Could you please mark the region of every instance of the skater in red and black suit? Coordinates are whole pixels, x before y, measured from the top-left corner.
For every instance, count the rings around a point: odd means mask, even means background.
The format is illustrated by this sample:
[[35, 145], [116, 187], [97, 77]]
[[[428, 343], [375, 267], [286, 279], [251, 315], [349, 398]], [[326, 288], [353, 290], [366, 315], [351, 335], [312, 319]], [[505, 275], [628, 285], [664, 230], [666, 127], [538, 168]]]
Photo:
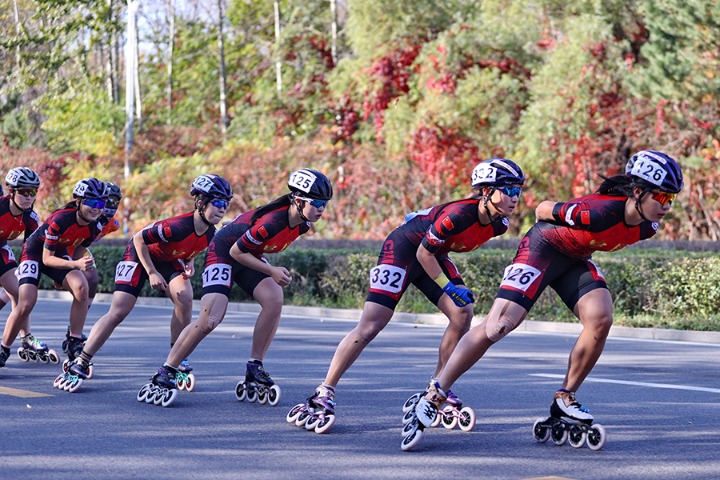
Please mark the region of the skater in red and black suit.
[[[41, 272], [70, 291], [73, 297], [70, 313], [70, 342], [68, 354], [71, 361], [81, 350], [81, 334], [86, 319], [88, 307], [88, 284], [83, 272], [95, 268], [92, 258], [85, 256], [86, 251], [100, 232], [97, 222], [105, 205], [104, 194], [106, 184], [94, 178], [87, 178], [77, 182], [73, 190], [74, 200], [52, 214], [25, 242], [16, 274], [19, 281], [18, 302], [8, 318], [5, 328], [0, 356], [0, 366], [4, 365], [7, 353], [21, 328], [25, 325], [36, 303]], [[75, 257], [69, 257], [67, 251], [71, 247], [75, 247]]]
[[[495, 158], [479, 163], [472, 172], [471, 185], [475, 192], [471, 198], [451, 202], [408, 214], [405, 223], [393, 231], [386, 239], [379, 256], [377, 266], [370, 271], [370, 288], [359, 323], [338, 345], [324, 382], [320, 384], [306, 406], [298, 405], [288, 414], [288, 422], [305, 409], [323, 409], [326, 415], [334, 414], [334, 391], [343, 374], [348, 370], [364, 349], [389, 322], [400, 299], [410, 285], [414, 285], [447, 316], [449, 323], [440, 344], [437, 365], [433, 376], [438, 375], [460, 339], [468, 331], [473, 315], [474, 294], [464, 285], [462, 277], [449, 257], [449, 252], [466, 252], [474, 250], [492, 238], [504, 234], [509, 226], [508, 218], [517, 206], [525, 179], [522, 169], [511, 160]], [[452, 397], [458, 406], [462, 404], [458, 397]], [[321, 421], [320, 429], [330, 428]]]
[[[594, 251], [615, 251], [655, 235], [660, 221], [670, 210], [673, 202], [684, 185], [680, 166], [668, 155], [656, 151], [644, 150], [632, 156], [626, 166], [626, 174], [605, 178], [595, 194], [564, 202], [542, 201], [536, 209], [537, 223], [530, 229], [522, 240], [512, 264], [506, 268], [496, 299], [484, 322], [474, 328], [461, 340], [442, 373], [432, 382], [431, 389], [415, 408], [422, 427], [430, 425], [449, 389], [458, 378], [478, 361], [492, 345], [499, 341], [519, 325], [547, 286], [551, 286], [581, 322], [583, 329], [570, 354], [567, 372], [561, 387], [555, 394], [550, 409], [550, 418], [536, 428], [536, 437], [541, 441], [545, 432], [556, 431], [549, 426], [555, 419], [587, 429], [595, 419], [588, 409], [576, 401], [575, 394], [600, 357], [613, 320], [613, 302], [603, 275], [590, 257]], [[604, 443], [604, 431], [593, 425], [593, 431], [587, 434], [589, 447], [600, 449]], [[402, 449], [409, 449], [417, 441], [407, 436]], [[577, 444], [583, 439], [581, 430], [576, 430], [572, 439]], [[564, 441], [560, 435], [555, 441]]]
[[[218, 232], [208, 249], [203, 274], [203, 290], [199, 317], [184, 330], [164, 363], [150, 383], [142, 388], [137, 399], [146, 401], [149, 390], [158, 385], [170, 388], [175, 381], [182, 359], [187, 357], [209, 333], [222, 322], [226, 313], [231, 289], [235, 283], [260, 304], [261, 310], [256, 321], [249, 360], [244, 381], [237, 383], [236, 392], [239, 400], [260, 398], [261, 402], [269, 401], [273, 405], [279, 401], [280, 391], [263, 367], [263, 361], [278, 328], [283, 302], [283, 288], [291, 282], [291, 275], [286, 268], [270, 264], [263, 254], [281, 252], [302, 235], [310, 230], [311, 224], [320, 220], [333, 194], [331, 182], [323, 173], [310, 169], [301, 169], [291, 173], [287, 184], [291, 192], [255, 210], [240, 215]], [[173, 400], [169, 396], [162, 404], [166, 405]]]
[[[198, 177], [193, 181], [190, 193], [195, 199], [195, 208], [192, 212], [158, 221], [135, 234], [129, 242], [122, 260], [116, 265], [115, 280], [115, 289], [109, 311], [93, 325], [81, 354], [71, 366], [68, 373], [82, 380], [87, 378], [93, 357], [109, 338], [117, 326], [130, 314], [145, 283], [149, 281], [150, 287], [165, 293], [175, 305], [170, 324], [170, 346], [174, 344], [183, 328], [191, 322], [193, 291], [190, 279], [195, 273], [194, 258], [206, 249], [216, 232], [215, 226], [222, 220], [233, 194], [230, 184], [219, 175], [205, 174]], [[65, 383], [73, 381], [73, 386], [78, 384], [76, 378], [65, 378]]]

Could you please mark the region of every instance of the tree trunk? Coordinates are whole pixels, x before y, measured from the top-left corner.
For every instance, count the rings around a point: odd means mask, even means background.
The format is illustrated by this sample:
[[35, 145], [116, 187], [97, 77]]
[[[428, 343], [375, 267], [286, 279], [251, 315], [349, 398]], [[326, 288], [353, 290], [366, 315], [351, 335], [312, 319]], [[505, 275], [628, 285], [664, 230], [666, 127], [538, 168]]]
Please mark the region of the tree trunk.
[[139, 0], [127, 0], [128, 7], [127, 20], [127, 41], [125, 47], [126, 98], [126, 121], [125, 144], [125, 156], [124, 175], [126, 179], [132, 174], [132, 165], [131, 156], [134, 143], [134, 131], [135, 69], [137, 64], [135, 57], [137, 50], [137, 41], [136, 18], [137, 10], [139, 6]]
[[281, 30], [280, 21], [280, 8], [278, 0], [274, 0], [275, 33], [275, 43], [276, 65], [276, 88], [279, 95], [282, 91], [282, 72], [280, 54], [280, 34]]
[[218, 38], [219, 72], [220, 103], [221, 127], [224, 136], [229, 125], [229, 120], [227, 112], [227, 89], [226, 70], [224, 48], [224, 42], [223, 25], [224, 21], [223, 0], [218, 0], [218, 19], [217, 28]]
[[167, 94], [166, 98], [167, 104], [167, 116], [166, 123], [171, 126], [172, 122], [173, 96], [173, 69], [174, 53], [175, 31], [175, 0], [168, 0], [166, 5], [169, 22], [169, 37], [168, 56], [166, 60], [167, 68]]
[[338, 61], [337, 54], [338, 24], [337, 26], [337, 0], [330, 0], [331, 16], [331, 55], [333, 63], [333, 66], [336, 66]]

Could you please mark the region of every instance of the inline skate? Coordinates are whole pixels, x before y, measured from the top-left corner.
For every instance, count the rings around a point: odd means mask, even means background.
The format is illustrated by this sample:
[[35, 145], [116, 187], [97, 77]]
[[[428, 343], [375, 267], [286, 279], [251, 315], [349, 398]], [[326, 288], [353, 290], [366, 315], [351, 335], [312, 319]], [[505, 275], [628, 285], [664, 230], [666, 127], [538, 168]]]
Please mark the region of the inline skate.
[[594, 418], [589, 412], [589, 410], [581, 405], [576, 401], [574, 392], [562, 389], [555, 394], [550, 410], [550, 417], [537, 419], [533, 426], [533, 437], [539, 443], [543, 443], [550, 439], [556, 446], [562, 446], [568, 441], [573, 448], [580, 448], [586, 444], [592, 450], [601, 450], [606, 442], [606, 431], [600, 424], [593, 424]]
[[55, 350], [48, 348], [47, 344], [37, 339], [32, 334], [28, 334], [21, 338], [21, 346], [17, 349], [17, 354], [23, 361], [27, 362], [31, 360], [42, 363], [47, 363], [51, 362], [55, 364], [59, 364], [59, 357]]
[[5, 366], [7, 361], [9, 357], [9, 353], [6, 353], [4, 350], [0, 349], [0, 368]]
[[193, 373], [191, 373], [193, 370], [192, 366], [189, 363], [188, 359], [184, 359], [180, 364], [177, 369], [176, 378], [177, 388], [180, 390], [185, 390], [189, 392], [193, 391], [195, 387], [195, 377]]
[[305, 403], [301, 403], [294, 406], [289, 412], [286, 417], [286, 421], [309, 431], [312, 430], [319, 434], [325, 433], [332, 427], [335, 422], [335, 414], [334, 409], [336, 404], [334, 400], [334, 388], [320, 384], [312, 396], [308, 397]]
[[160, 406], [167, 407], [172, 404], [178, 393], [176, 378], [177, 370], [172, 367], [167, 366], [163, 366], [158, 369], [156, 374], [152, 377], [150, 382], [142, 386], [137, 395], [137, 401]]
[[[447, 393], [446, 405], [438, 411], [438, 414], [430, 427], [434, 428], [441, 424], [447, 429], [453, 429], [458, 426], [463, 431], [468, 432], [472, 430], [476, 423], [476, 415], [474, 411], [471, 407], [463, 407], [462, 402], [450, 389]], [[414, 407], [423, 396], [427, 394], [427, 389], [424, 392], [415, 394], [408, 398], [403, 406], [403, 427], [415, 418]]]
[[[68, 351], [68, 344], [70, 337], [70, 327], [68, 324], [66, 332], [66, 338], [61, 344], [63, 353], [67, 353]], [[81, 334], [81, 339], [84, 343], [87, 339], [87, 335]]]
[[261, 404], [267, 403], [272, 406], [276, 405], [279, 401], [281, 393], [280, 389], [274, 382], [268, 373], [264, 370], [262, 362], [258, 361], [247, 362], [247, 367], [245, 380], [238, 383], [235, 390], [236, 398], [240, 401], [246, 400], [251, 403], [257, 401]]
[[68, 342], [68, 358], [64, 361], [62, 366], [63, 372], [57, 376], [53, 382], [53, 387], [73, 393], [79, 389], [84, 380], [91, 378], [93, 373], [93, 364], [85, 361], [79, 358], [84, 344], [84, 340], [74, 337], [69, 337]]
[[[408, 451], [418, 444], [423, 435], [425, 428], [429, 428], [436, 422], [439, 415], [439, 410], [442, 405], [447, 399], [447, 394], [443, 391], [435, 380], [432, 379], [426, 390], [426, 394], [419, 399], [413, 408], [406, 413], [403, 420], [405, 422], [402, 432], [403, 439], [401, 443], [401, 450]], [[405, 423], [406, 417], [410, 419]]]

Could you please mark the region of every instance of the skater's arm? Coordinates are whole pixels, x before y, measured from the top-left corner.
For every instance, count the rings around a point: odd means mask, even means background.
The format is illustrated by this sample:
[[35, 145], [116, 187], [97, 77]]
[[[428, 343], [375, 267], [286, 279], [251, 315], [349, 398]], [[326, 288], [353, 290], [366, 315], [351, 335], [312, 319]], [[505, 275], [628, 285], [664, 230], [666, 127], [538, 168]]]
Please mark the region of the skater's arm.
[[[442, 269], [435, 255], [428, 250], [421, 244], [418, 248], [416, 255], [416, 257], [425, 271], [431, 279], [435, 280], [443, 273]], [[442, 288], [445, 285], [441, 285]]]
[[246, 252], [242, 252], [236, 243], [230, 248], [230, 254], [232, 258], [241, 264], [249, 268], [256, 270], [269, 276], [280, 286], [286, 286], [290, 283], [291, 279], [289, 271], [283, 267], [276, 267], [256, 257], [252, 253]]
[[92, 259], [82, 258], [75, 260], [68, 260], [65, 258], [55, 256], [55, 252], [46, 248], [43, 248], [42, 260], [44, 265], [51, 268], [71, 270], [74, 269], [78, 269], [83, 271], [91, 269], [94, 262]]
[[167, 284], [162, 276], [158, 272], [151, 258], [147, 244], [146, 244], [141, 231], [133, 235], [133, 242], [140, 261], [148, 275], [151, 288], [166, 292]]
[[545, 221], [552, 222], [556, 220], [553, 214], [554, 208], [557, 202], [549, 201], [546, 200], [541, 202], [537, 207], [535, 212], [536, 216], [536, 221]]

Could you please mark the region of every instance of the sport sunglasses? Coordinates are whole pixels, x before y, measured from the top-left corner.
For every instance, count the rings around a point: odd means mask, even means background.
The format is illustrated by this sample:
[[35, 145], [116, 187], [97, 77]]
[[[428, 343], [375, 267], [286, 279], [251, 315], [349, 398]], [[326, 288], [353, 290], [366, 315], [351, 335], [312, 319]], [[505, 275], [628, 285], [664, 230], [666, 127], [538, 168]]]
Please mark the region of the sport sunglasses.
[[325, 200], [311, 199], [297, 196], [296, 198], [307, 202], [311, 205], [316, 208], [319, 208], [326, 207], [329, 201]]
[[498, 190], [502, 192], [504, 194], [511, 197], [520, 196], [520, 195], [522, 191], [522, 187], [510, 186], [504, 186], [502, 187], [498, 187]]
[[659, 203], [664, 206], [670, 204], [675, 201], [677, 194], [664, 192], [660, 191], [655, 192], [651, 192], [651, 198]]
[[93, 209], [102, 209], [106, 206], [106, 201], [102, 199], [89, 198], [84, 200], [83, 199], [82, 204], [87, 206]]
[[37, 195], [38, 190], [36, 189], [27, 189], [23, 188], [25, 189], [19, 189], [15, 190], [15, 192], [22, 196], [27, 197], [33, 197]]
[[214, 199], [210, 201], [210, 202], [213, 206], [219, 209], [227, 209], [229, 205], [229, 202], [225, 200], [215, 199]]

